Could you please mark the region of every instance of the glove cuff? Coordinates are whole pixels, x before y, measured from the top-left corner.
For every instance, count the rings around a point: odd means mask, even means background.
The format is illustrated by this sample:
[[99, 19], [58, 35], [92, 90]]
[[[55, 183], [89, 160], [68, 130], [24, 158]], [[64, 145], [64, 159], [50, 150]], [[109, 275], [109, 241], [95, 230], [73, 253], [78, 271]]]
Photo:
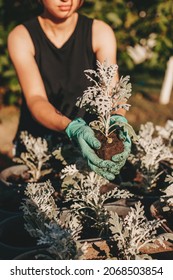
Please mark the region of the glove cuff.
[[82, 118], [77, 118], [75, 119], [71, 122], [69, 124], [66, 128], [65, 131], [69, 138], [72, 139], [73, 133], [75, 131], [80, 127], [87, 124], [86, 123]]
[[123, 116], [122, 115], [114, 114], [116, 115], [112, 115], [111, 118], [112, 121], [119, 122], [128, 123], [127, 119]]

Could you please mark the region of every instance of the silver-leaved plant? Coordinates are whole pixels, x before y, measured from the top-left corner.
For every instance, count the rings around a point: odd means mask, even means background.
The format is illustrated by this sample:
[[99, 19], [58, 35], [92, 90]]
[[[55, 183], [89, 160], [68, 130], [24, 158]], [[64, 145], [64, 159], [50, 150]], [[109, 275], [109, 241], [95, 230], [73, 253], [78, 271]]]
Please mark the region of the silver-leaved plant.
[[[166, 146], [170, 148], [170, 149], [173, 154], [173, 120], [167, 120], [167, 123], [166, 121], [165, 126], [158, 126], [157, 124], [156, 128], [157, 134], [161, 136]], [[172, 167], [173, 169], [173, 158], [171, 158], [169, 163]]]
[[45, 245], [46, 249], [53, 259], [59, 259], [63, 260], [72, 259], [81, 259], [87, 248], [86, 244], [81, 245], [78, 241], [79, 236], [81, 229], [79, 222], [76, 217], [72, 217], [70, 220], [71, 223], [62, 222], [61, 217], [61, 213], [56, 204], [54, 199], [52, 195], [55, 191], [50, 181], [47, 181], [41, 184], [33, 183], [28, 183], [25, 193], [27, 197], [22, 203], [21, 208], [23, 210], [25, 222], [25, 228], [31, 236], [37, 238], [37, 245]]
[[166, 194], [160, 198], [160, 199], [166, 203], [164, 207], [163, 206], [163, 211], [166, 211], [173, 210], [173, 173], [172, 171], [171, 175], [167, 175], [165, 179], [165, 182], [169, 183], [168, 184], [168, 185], [164, 191], [162, 191]]
[[167, 233], [162, 234], [158, 235], [157, 230], [162, 224], [164, 220], [148, 220], [145, 216], [144, 207], [140, 202], [136, 203], [134, 208], [131, 208], [127, 215], [124, 219], [118, 216], [118, 214], [111, 212], [111, 216], [110, 221], [111, 225], [110, 229], [111, 229], [114, 240], [116, 242], [118, 249], [118, 253], [114, 252], [115, 256], [122, 260], [132, 260], [147, 259], [151, 259], [151, 256], [147, 252], [152, 248], [158, 249], [160, 246], [164, 248], [166, 247], [165, 241], [173, 239], [173, 234]]
[[155, 185], [159, 177], [163, 172], [164, 171], [162, 171], [158, 173], [159, 165], [160, 162], [164, 160], [172, 159], [173, 158], [173, 154], [170, 149], [170, 147], [165, 145], [163, 138], [159, 135], [155, 135], [156, 130], [152, 122], [147, 122], [146, 124], [142, 124], [139, 131], [138, 136], [138, 141], [136, 144], [136, 151], [132, 154], [130, 155], [129, 160], [134, 164], [135, 164], [141, 173], [143, 177], [145, 184], [147, 188], [150, 188]]
[[65, 195], [65, 200], [71, 202], [71, 210], [73, 214], [81, 220], [88, 217], [88, 221], [92, 222], [93, 226], [99, 230], [101, 235], [104, 230], [108, 227], [109, 219], [109, 214], [108, 210], [104, 206], [105, 202], [110, 198], [118, 199], [123, 198], [128, 198], [132, 196], [132, 194], [125, 190], [122, 190], [115, 186], [116, 187], [112, 190], [103, 194], [101, 194], [100, 190], [101, 186], [105, 185], [109, 183], [109, 181], [94, 172], [84, 171], [83, 172], [77, 169], [75, 164], [71, 165], [65, 167], [61, 172], [61, 178], [63, 179], [62, 184], [62, 189]]
[[166, 121], [165, 126], [162, 126], [156, 125], [156, 131], [158, 132], [158, 136], [159, 134], [165, 141], [166, 139], [166, 141], [171, 148], [173, 149], [172, 145], [173, 147], [173, 121], [171, 120], [167, 120], [167, 123]]
[[[116, 113], [118, 109], [122, 108], [126, 110], [129, 110], [130, 105], [126, 103], [131, 95], [132, 88], [129, 82], [130, 76], [121, 77], [118, 82], [116, 78], [118, 74], [118, 65], [116, 64], [108, 65], [107, 60], [101, 63], [97, 60], [97, 70], [84, 70], [86, 77], [94, 84], [85, 90], [82, 96], [78, 98], [76, 105], [81, 108], [85, 108], [85, 110], [92, 114], [96, 114], [98, 119], [90, 123], [91, 127], [102, 132], [108, 139], [111, 132], [115, 130], [115, 124], [111, 125], [110, 119], [112, 114]], [[136, 140], [136, 135], [132, 127], [128, 124], [120, 122], [116, 122], [117, 126], [122, 127], [126, 131], [128, 130], [129, 135], [134, 137]]]
[[28, 171], [26, 171], [30, 174], [30, 178], [27, 180], [30, 182], [38, 182], [40, 178], [41, 178], [50, 173], [51, 173], [52, 169], [53, 168], [48, 168], [46, 164], [48, 162], [52, 155], [49, 153], [48, 149], [48, 145], [46, 140], [40, 137], [36, 138], [35, 138], [26, 131], [22, 131], [20, 136], [21, 140], [24, 145], [26, 149], [26, 152], [22, 152], [19, 157], [15, 157], [14, 160], [15, 162], [23, 164], [27, 166], [28, 167]]

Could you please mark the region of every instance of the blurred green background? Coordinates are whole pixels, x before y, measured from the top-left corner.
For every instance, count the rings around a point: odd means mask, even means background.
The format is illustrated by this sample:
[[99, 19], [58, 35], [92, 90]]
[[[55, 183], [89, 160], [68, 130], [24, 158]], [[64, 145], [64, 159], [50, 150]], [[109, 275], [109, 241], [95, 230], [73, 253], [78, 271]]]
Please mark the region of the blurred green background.
[[[113, 29], [117, 40], [118, 52], [118, 62], [120, 75], [130, 75], [133, 89], [133, 93], [129, 103], [132, 105], [127, 115], [129, 122], [133, 125], [135, 129], [139, 128], [140, 124], [150, 121], [160, 125], [164, 124], [167, 119], [173, 119], [172, 107], [173, 105], [173, 93], [169, 104], [165, 105], [159, 104], [159, 97], [168, 59], [173, 55], [173, 0], [144, 0], [146, 1], [134, 0], [130, 1], [124, 0], [85, 0], [83, 6], [80, 10], [81, 13], [93, 18], [101, 19], [108, 23]], [[8, 106], [12, 106], [18, 109], [10, 111], [11, 119], [19, 115], [21, 98], [20, 89], [14, 69], [8, 55], [7, 48], [7, 37], [11, 29], [24, 21], [41, 13], [42, 7], [38, 4], [36, 0], [0, 0], [0, 110], [0, 126], [4, 121], [3, 117], [6, 113], [7, 118], [10, 118], [6, 111], [2, 111]]]

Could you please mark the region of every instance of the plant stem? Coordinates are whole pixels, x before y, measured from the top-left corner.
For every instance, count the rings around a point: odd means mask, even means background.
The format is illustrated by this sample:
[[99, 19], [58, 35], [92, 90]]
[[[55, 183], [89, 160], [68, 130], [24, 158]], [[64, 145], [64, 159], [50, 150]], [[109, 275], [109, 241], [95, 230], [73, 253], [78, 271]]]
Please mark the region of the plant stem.
[[107, 113], [105, 120], [105, 135], [108, 139], [109, 132], [110, 122], [110, 113]]

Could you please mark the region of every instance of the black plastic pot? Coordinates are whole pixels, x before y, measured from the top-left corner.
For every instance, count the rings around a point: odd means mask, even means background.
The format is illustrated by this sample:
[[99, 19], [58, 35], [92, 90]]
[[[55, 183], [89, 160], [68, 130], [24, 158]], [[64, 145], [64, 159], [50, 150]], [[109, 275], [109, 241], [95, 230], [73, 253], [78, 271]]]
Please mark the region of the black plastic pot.
[[23, 213], [20, 211], [9, 211], [1, 209], [0, 210], [0, 224], [3, 220], [16, 216], [20, 215]]
[[17, 166], [12, 166], [5, 169], [0, 173], [0, 209], [4, 211], [11, 212], [17, 212], [19, 211], [19, 207], [24, 196], [24, 192], [26, 188], [27, 184], [27, 183], [20, 184], [15, 182], [14, 183], [9, 181], [8, 180], [9, 177], [14, 174], [18, 175], [27, 170], [27, 167], [24, 165], [15, 165]]
[[0, 223], [0, 259], [5, 260], [9, 260], [14, 258], [18, 255], [25, 252], [30, 250], [39, 248], [36, 243], [36, 239], [32, 238], [29, 234], [24, 228], [24, 220], [22, 215], [19, 215], [6, 219]]
[[153, 259], [160, 260], [173, 260], [173, 249], [172, 251], [160, 252], [151, 254], [151, 256]]
[[52, 256], [48, 253], [49, 252], [45, 250], [47, 249], [36, 249], [34, 250], [30, 250], [23, 253], [19, 255], [18, 255], [13, 259], [16, 260], [53, 260]]
[[[6, 168], [0, 174], [0, 221], [9, 216], [13, 216], [21, 212], [19, 208], [21, 204], [22, 200], [25, 196], [24, 192], [27, 186], [27, 182], [20, 182], [22, 181], [21, 179], [18, 183], [17, 181], [13, 181], [12, 178], [14, 175], [20, 177], [20, 175], [28, 170], [27, 166], [25, 165], [17, 165]], [[59, 182], [56, 178], [52, 178], [51, 182], [56, 191], [59, 191]], [[37, 182], [37, 184], [43, 184], [43, 182]], [[10, 180], [8, 179], [11, 178]]]

